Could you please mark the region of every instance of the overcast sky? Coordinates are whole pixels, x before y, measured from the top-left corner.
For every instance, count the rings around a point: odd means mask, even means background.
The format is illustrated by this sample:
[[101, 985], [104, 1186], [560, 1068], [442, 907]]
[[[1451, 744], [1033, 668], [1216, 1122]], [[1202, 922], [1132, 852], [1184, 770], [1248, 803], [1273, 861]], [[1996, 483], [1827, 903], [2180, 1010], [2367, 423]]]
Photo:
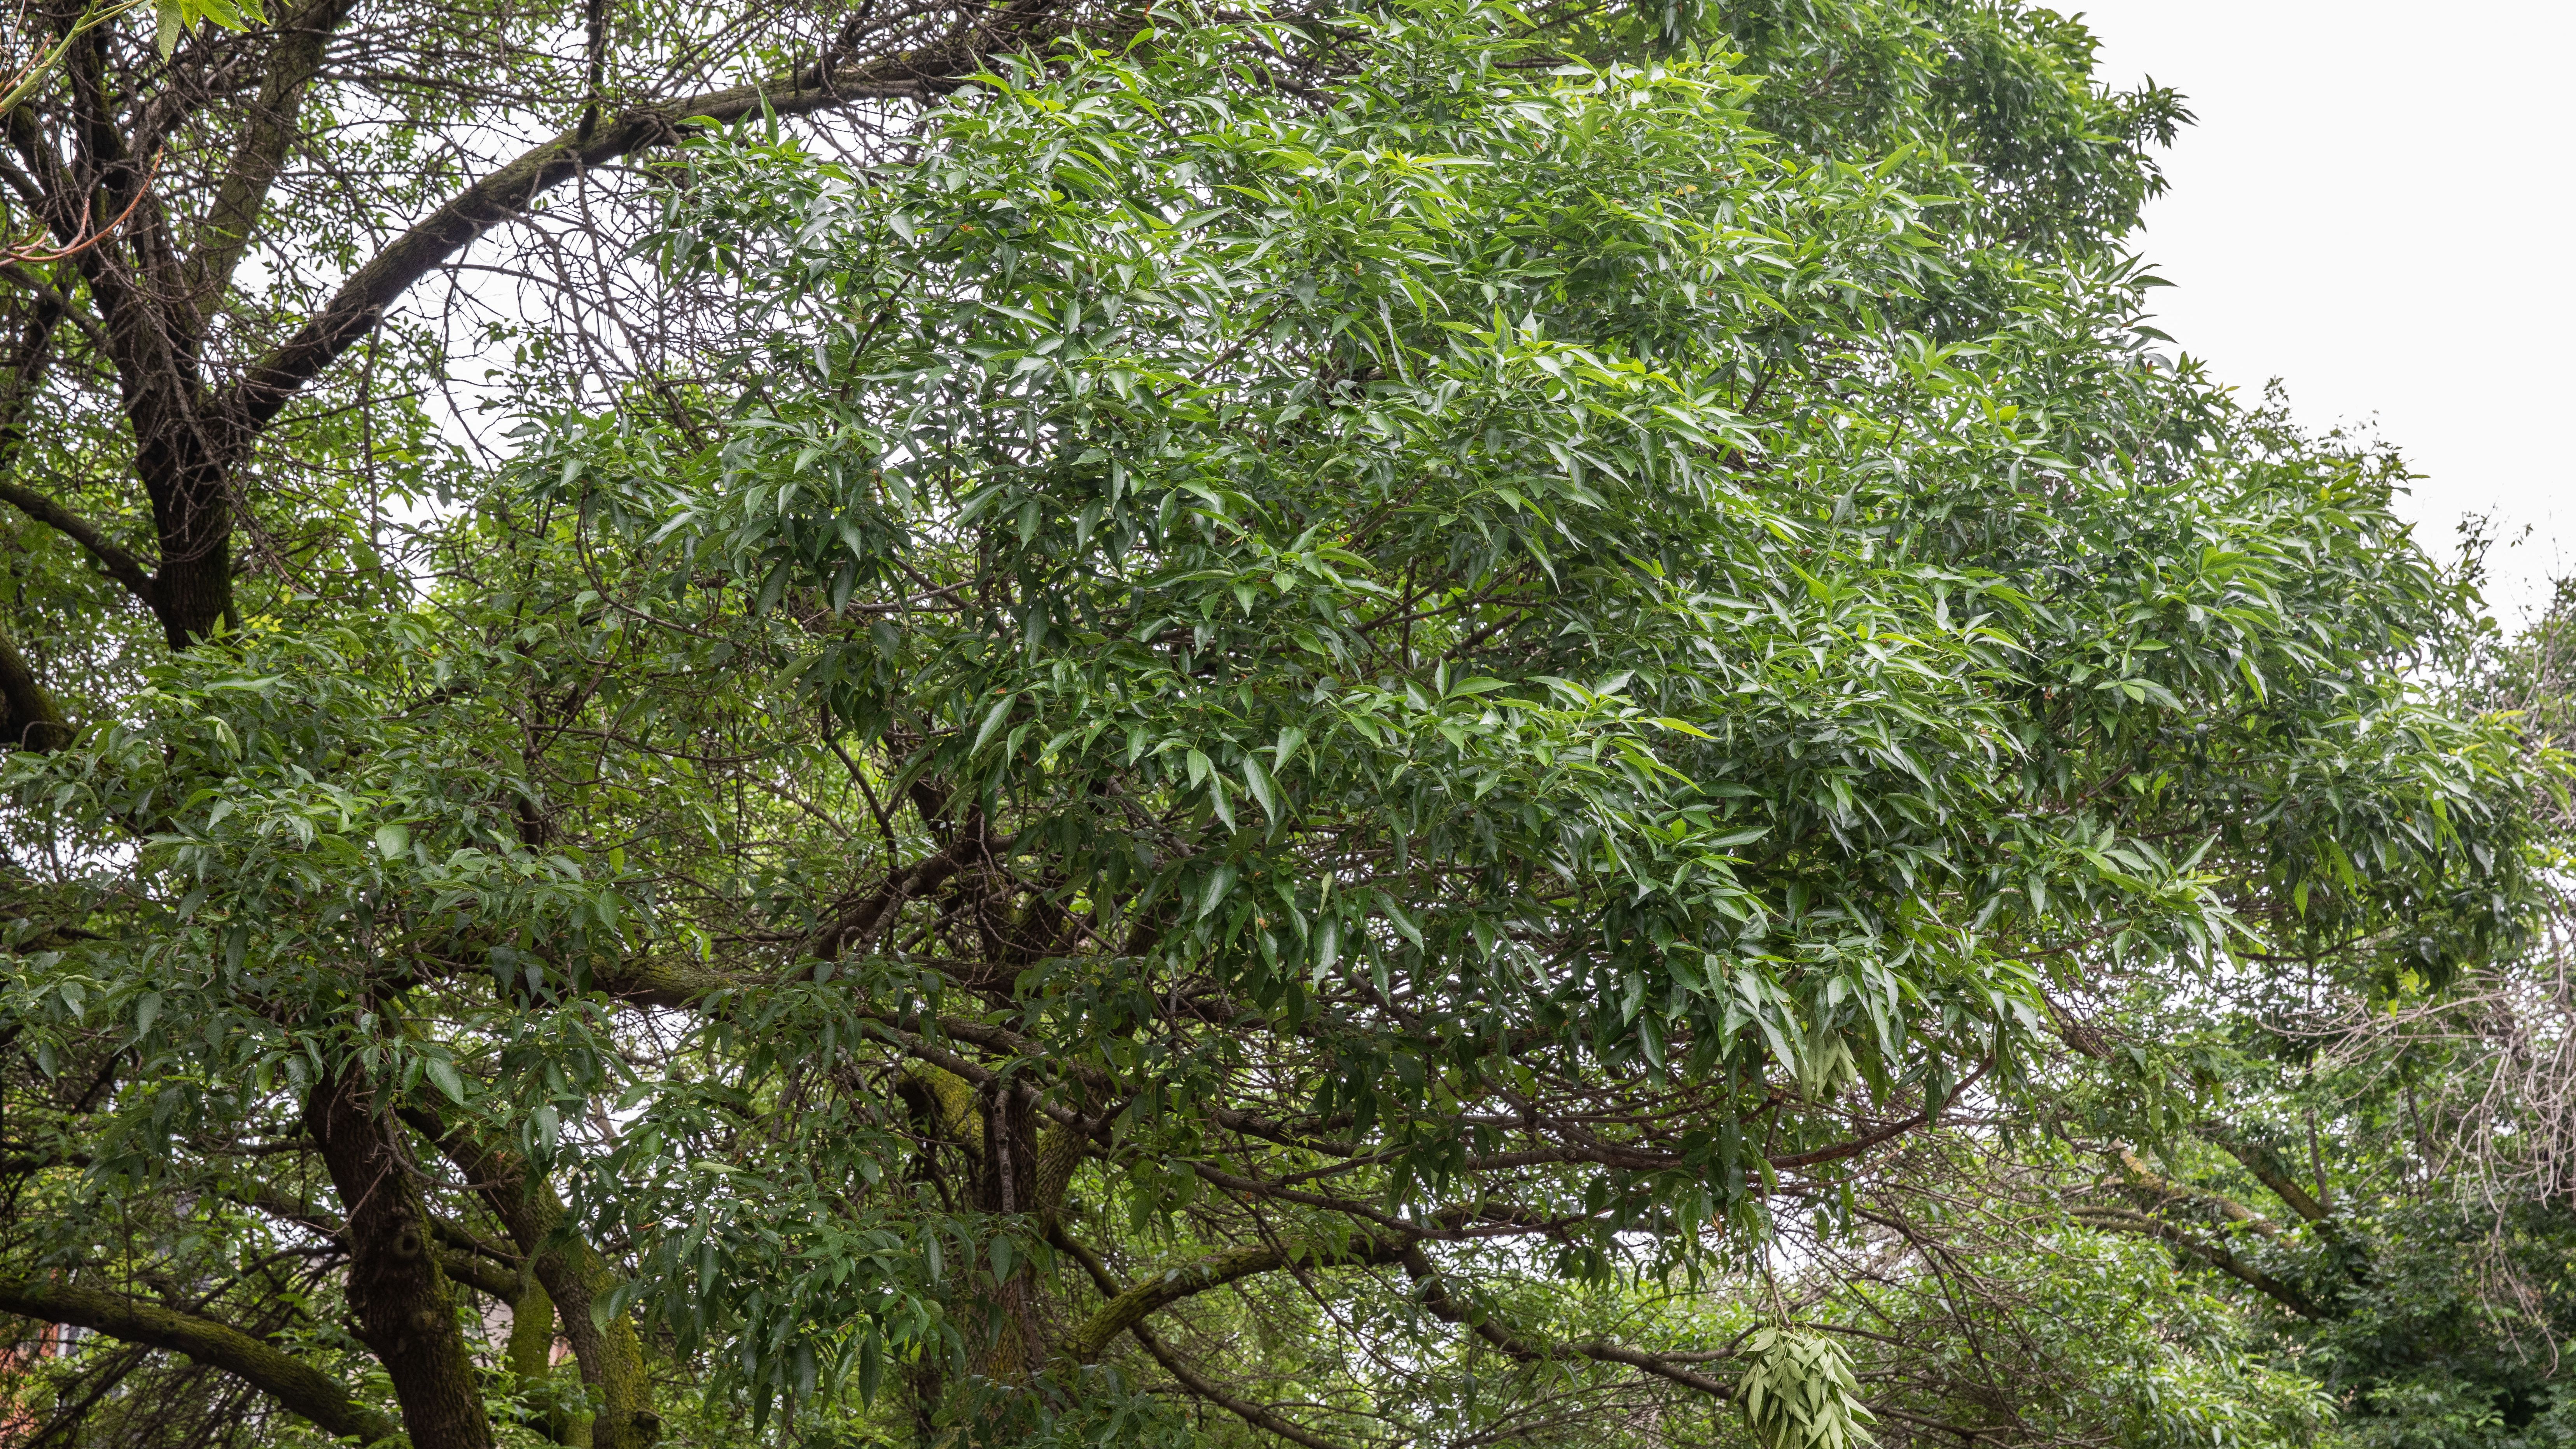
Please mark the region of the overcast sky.
[[2163, 328], [2249, 395], [2277, 376], [2306, 423], [2370, 422], [2424, 474], [2409, 506], [2427, 546], [2448, 551], [2463, 512], [2491, 514], [2501, 537], [2529, 540], [2494, 552], [2488, 599], [2508, 627], [2547, 598], [2551, 577], [2576, 571], [2576, 462], [2567, 436], [2576, 405], [2576, 282], [2570, 282], [2571, 148], [2576, 146], [2567, 58], [2576, 39], [2576, 5], [2512, 0], [2395, 4], [2380, 0], [2060, 0], [2060, 9], [2081, 11], [2103, 43], [2097, 75], [2122, 86], [2149, 75], [2184, 92], [2199, 120], [2166, 158], [2173, 191], [2149, 207], [2140, 247], [2175, 288], [2155, 293]]

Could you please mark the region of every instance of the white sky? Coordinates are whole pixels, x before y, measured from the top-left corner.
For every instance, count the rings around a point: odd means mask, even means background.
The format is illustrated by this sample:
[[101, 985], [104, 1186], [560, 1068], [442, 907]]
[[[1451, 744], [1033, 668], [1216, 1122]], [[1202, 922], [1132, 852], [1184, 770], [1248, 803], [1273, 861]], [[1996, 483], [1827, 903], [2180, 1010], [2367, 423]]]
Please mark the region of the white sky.
[[2149, 207], [2140, 247], [2174, 288], [2153, 293], [2161, 326], [2224, 381], [2253, 393], [2278, 376], [2307, 425], [2360, 421], [2402, 448], [2419, 474], [2410, 509], [2426, 546], [2448, 553], [2463, 513], [2491, 514], [2499, 539], [2529, 538], [2491, 554], [2490, 605], [2508, 628], [2546, 601], [2553, 576], [2576, 571], [2576, 508], [2564, 502], [2576, 468], [2565, 434], [2576, 413], [2576, 283], [2570, 269], [2572, 107], [2576, 100], [2566, 60], [2576, 48], [2576, 5], [2518, 0], [2458, 0], [2441, 5], [2362, 0], [2057, 0], [2061, 10], [2080, 10], [2103, 43], [2097, 77], [2123, 87], [2149, 75], [2184, 92], [2199, 121], [2166, 157], [2173, 191]]

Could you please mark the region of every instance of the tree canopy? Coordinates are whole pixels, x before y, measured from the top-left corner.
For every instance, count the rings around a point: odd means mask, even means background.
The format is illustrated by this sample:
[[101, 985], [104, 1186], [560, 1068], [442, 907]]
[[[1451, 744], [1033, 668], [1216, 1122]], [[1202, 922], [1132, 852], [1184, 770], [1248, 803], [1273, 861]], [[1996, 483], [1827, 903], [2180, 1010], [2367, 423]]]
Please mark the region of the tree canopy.
[[10, 1370], [42, 1443], [517, 1443], [1625, 1445], [2556, 1443], [2569, 1213], [2558, 625], [2506, 642], [2391, 510], [2402, 460], [2215, 388], [2144, 320], [2153, 276], [2124, 247], [2180, 101], [2098, 86], [2083, 27], [2046, 11], [1937, 1], [1549, 12], [1423, 0], [1366, 13], [1062, 10], [524, 14], [481, 8], [44, 15], [5, 183], [54, 233], [0, 270], [22, 340], [0, 457], [14, 507], [0, 1141], [0, 1311], [92, 1335], [25, 1341]]

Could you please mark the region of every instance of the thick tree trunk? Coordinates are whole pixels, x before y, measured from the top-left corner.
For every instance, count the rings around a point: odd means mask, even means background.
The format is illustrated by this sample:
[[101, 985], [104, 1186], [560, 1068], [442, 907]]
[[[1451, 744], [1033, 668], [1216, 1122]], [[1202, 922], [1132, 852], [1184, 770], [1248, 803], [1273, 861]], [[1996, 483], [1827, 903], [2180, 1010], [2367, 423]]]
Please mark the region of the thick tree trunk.
[[432, 1223], [425, 1204], [389, 1134], [390, 1118], [378, 1114], [358, 1070], [350, 1066], [317, 1087], [306, 1103], [307, 1128], [319, 1144], [346, 1214], [346, 1236], [351, 1258], [346, 1292], [358, 1322], [358, 1334], [388, 1371], [415, 1449], [489, 1449], [493, 1442], [472, 1360], [458, 1322], [455, 1299], [435, 1252]]
[[139, 458], [162, 552], [150, 603], [173, 650], [185, 648], [211, 637], [220, 625], [234, 623], [232, 542], [234, 528], [232, 468], [205, 456], [192, 436], [169, 436], [169, 429], [193, 428], [193, 418], [167, 424], [158, 436], [146, 434]]

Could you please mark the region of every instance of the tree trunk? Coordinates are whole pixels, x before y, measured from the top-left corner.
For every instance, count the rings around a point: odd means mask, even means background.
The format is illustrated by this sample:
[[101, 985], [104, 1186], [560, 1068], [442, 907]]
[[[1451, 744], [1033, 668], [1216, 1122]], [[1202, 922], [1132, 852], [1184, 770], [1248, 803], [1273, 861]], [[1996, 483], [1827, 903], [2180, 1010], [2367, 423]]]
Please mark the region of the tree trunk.
[[435, 1254], [431, 1220], [417, 1186], [389, 1134], [390, 1119], [379, 1115], [354, 1064], [319, 1085], [305, 1104], [306, 1126], [320, 1146], [344, 1209], [350, 1258], [346, 1292], [357, 1321], [357, 1335], [386, 1367], [414, 1449], [490, 1449], [493, 1442], [472, 1360], [458, 1322], [456, 1301]]

